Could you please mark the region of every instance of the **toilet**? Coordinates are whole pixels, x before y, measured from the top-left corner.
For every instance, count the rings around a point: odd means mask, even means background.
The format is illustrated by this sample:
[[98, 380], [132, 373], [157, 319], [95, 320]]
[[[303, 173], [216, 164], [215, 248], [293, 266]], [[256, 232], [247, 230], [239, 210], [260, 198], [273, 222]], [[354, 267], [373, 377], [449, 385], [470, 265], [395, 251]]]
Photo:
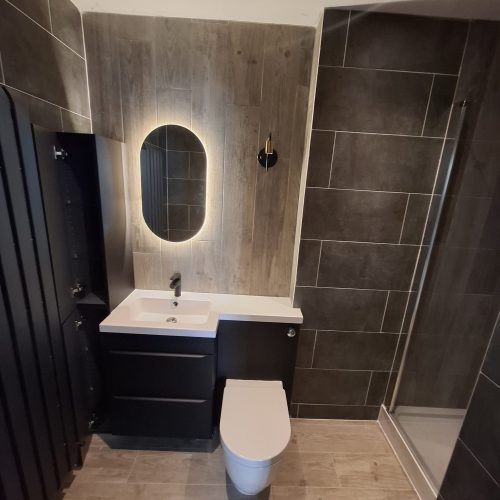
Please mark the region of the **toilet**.
[[291, 430], [286, 395], [281, 381], [239, 380], [227, 379], [224, 391], [220, 424], [220, 436], [226, 469], [233, 483], [240, 492], [246, 495], [255, 495], [271, 484], [276, 475], [280, 460], [290, 440]]

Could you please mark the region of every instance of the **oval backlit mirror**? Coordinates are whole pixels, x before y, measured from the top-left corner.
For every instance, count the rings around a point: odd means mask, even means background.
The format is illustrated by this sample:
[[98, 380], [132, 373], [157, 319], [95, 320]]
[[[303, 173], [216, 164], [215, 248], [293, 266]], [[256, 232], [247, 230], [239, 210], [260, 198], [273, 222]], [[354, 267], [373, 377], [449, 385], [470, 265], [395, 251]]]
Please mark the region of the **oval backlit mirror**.
[[147, 136], [142, 145], [140, 159], [141, 171], [142, 208], [144, 218], [149, 228], [159, 237], [169, 241], [178, 242], [190, 239], [201, 229], [205, 219], [206, 197], [206, 174], [207, 162], [204, 147], [196, 135], [188, 129], [177, 125], [164, 125], [155, 129]]

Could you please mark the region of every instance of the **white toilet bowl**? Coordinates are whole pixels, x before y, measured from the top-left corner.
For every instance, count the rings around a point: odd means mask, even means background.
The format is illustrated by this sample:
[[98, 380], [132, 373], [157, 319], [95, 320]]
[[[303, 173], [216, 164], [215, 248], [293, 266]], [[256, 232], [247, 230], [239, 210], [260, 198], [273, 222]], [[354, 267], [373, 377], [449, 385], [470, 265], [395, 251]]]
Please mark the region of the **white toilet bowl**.
[[220, 434], [226, 469], [236, 488], [242, 493], [248, 495], [255, 495], [270, 485], [276, 475], [280, 459], [288, 444], [291, 434], [291, 429], [285, 392], [280, 381], [232, 380], [228, 378], [224, 392], [220, 425]]

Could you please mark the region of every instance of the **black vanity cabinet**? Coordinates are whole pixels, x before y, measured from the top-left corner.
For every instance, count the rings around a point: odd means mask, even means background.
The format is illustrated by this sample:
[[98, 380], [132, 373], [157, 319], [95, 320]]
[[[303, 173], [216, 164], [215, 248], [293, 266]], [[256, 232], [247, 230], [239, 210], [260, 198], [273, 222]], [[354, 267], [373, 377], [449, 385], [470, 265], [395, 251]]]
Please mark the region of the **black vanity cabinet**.
[[150, 436], [184, 438], [211, 438], [213, 430], [213, 400], [216, 372], [216, 340], [212, 339], [113, 333], [101, 333], [101, 344], [104, 350], [109, 417], [109, 429], [113, 434], [135, 436]]

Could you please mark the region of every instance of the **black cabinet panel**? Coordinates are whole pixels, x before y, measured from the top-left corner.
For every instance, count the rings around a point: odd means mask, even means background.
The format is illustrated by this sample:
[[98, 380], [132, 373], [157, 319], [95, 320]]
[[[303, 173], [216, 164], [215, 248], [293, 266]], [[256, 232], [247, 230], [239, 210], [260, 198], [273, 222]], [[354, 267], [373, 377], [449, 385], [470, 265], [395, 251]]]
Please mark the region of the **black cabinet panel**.
[[106, 381], [110, 411], [110, 431], [114, 434], [142, 436], [151, 436], [208, 438], [212, 435], [213, 419], [213, 397], [215, 385], [216, 359], [216, 339], [159, 336], [112, 333], [100, 333], [100, 340], [105, 352], [105, 363]]
[[110, 385], [110, 390], [113, 395], [134, 396], [144, 396], [178, 398], [211, 398], [215, 381], [215, 356], [211, 355], [125, 351], [116, 351], [109, 351], [107, 359], [108, 380]]
[[90, 376], [86, 359], [88, 351], [84, 320], [81, 317], [78, 311], [74, 310], [62, 325], [63, 337], [68, 360], [70, 384], [74, 405], [76, 420], [77, 433], [80, 439], [89, 434], [89, 424], [91, 389]]
[[66, 210], [64, 195], [64, 188], [60, 173], [61, 163], [54, 158], [54, 147], [61, 147], [56, 134], [35, 126], [34, 131], [38, 165], [38, 172], [42, 192], [52, 263], [61, 323], [69, 316], [76, 304], [76, 299], [71, 292], [72, 288], [75, 284], [72, 267], [71, 251], [65, 218]]
[[290, 325], [275, 323], [243, 322], [237, 321], [220, 321], [218, 331], [218, 359], [217, 378], [223, 382], [226, 378], [265, 380], [281, 380], [287, 395], [287, 400], [290, 405], [297, 345], [299, 334], [292, 337], [288, 336], [288, 330], [292, 327], [297, 333], [300, 325]]
[[131, 397], [113, 397], [111, 403], [111, 416], [113, 424], [113, 434], [144, 436], [160, 436], [182, 438], [210, 438], [212, 434], [212, 400], [197, 400]]
[[118, 333], [100, 333], [101, 344], [105, 350], [121, 350], [138, 351], [195, 354], [216, 354], [216, 339], [206, 338], [173, 337], [157, 335], [127, 334]]

